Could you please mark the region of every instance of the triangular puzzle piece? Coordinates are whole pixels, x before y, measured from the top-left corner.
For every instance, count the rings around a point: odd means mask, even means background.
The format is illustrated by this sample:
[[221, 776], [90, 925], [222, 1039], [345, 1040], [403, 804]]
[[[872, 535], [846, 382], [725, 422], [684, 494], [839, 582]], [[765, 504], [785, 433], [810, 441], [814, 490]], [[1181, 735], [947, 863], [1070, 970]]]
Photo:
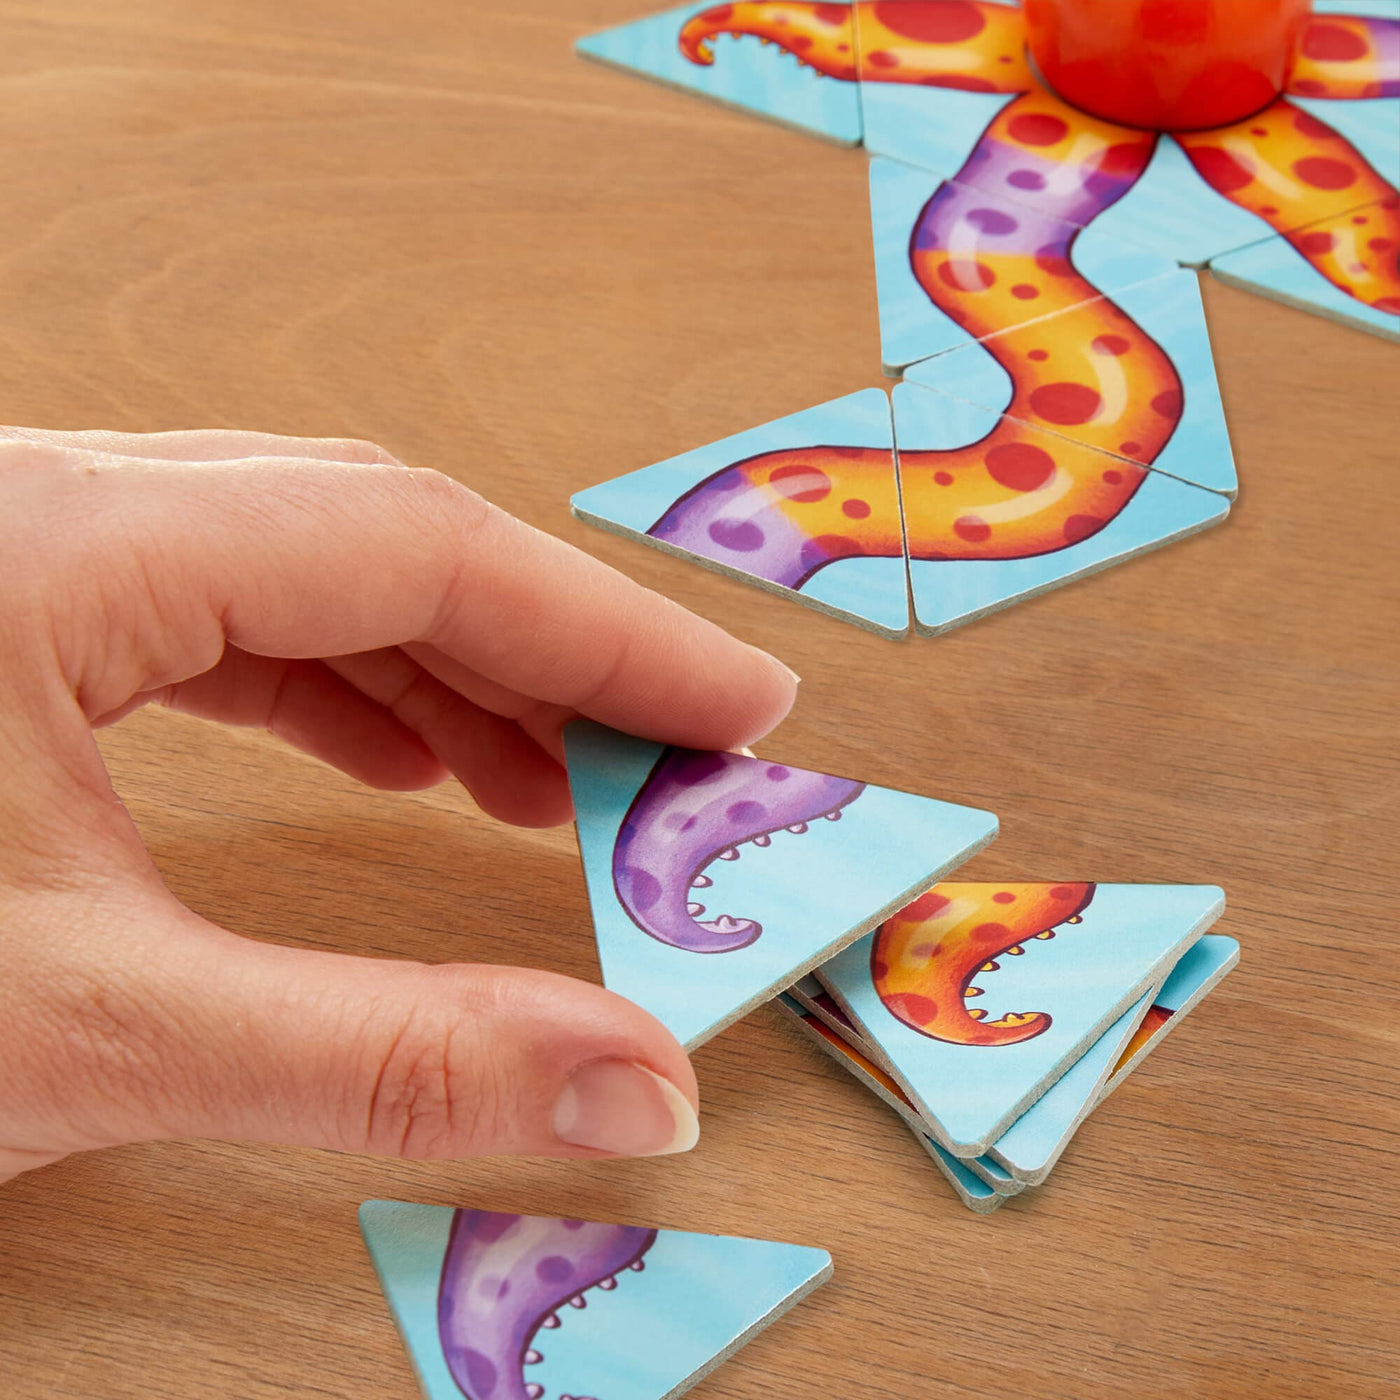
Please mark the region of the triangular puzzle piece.
[[[1223, 909], [1223, 893], [1210, 886], [1133, 886], [1067, 882], [1059, 884], [945, 884], [921, 897], [880, 929], [821, 967], [818, 974], [928, 1122], [939, 1142], [959, 1157], [978, 1156], [1061, 1077], [1135, 1000], [1157, 983]], [[1003, 1015], [993, 1016], [981, 999], [988, 989], [974, 984], [1007, 967], [992, 986]], [[1063, 937], [1053, 938], [1056, 928], [1073, 924]]]
[[803, 1032], [859, 1082], [896, 1111], [919, 1143], [931, 1156], [964, 1204], [977, 1213], [987, 1213], [997, 1208], [1012, 1192], [998, 1192], [973, 1170], [971, 1164], [955, 1158], [928, 1136], [927, 1128], [911, 1101], [890, 1075], [842, 1035], [838, 1034], [790, 994], [785, 993], [776, 999], [777, 1004]]
[[889, 401], [884, 391], [872, 387], [633, 472], [574, 495], [572, 512], [587, 522], [642, 541], [889, 636], [903, 637], [909, 630], [908, 593]]
[[669, 1400], [687, 1390], [830, 1276], [831, 1257], [823, 1250], [766, 1241], [387, 1201], [367, 1201], [359, 1210], [364, 1240], [426, 1400], [530, 1400], [595, 1394], [613, 1400]]
[[855, 76], [854, 28], [849, 5], [804, 3], [800, 0], [782, 0], [778, 3], [688, 4], [579, 39], [577, 49], [581, 55], [847, 145], [859, 144], [861, 137], [860, 102]]
[[1182, 269], [1123, 290], [913, 365], [904, 372], [907, 380], [966, 401], [1233, 498], [1238, 488], [1235, 467], [1196, 273]]
[[872, 155], [889, 157], [939, 175], [951, 176], [959, 170], [996, 114], [1017, 94], [1035, 84], [1026, 60], [1024, 24], [1019, 6], [945, 4], [919, 0], [867, 0], [854, 6], [865, 146]]
[[[1009, 1126], [981, 1157], [967, 1160], [966, 1167], [1001, 1194], [1014, 1194], [1026, 1186], [1042, 1184], [1080, 1124], [1096, 1106], [1107, 1079], [1126, 1052], [1155, 997], [1149, 992], [1125, 1012], [1046, 1093]], [[872, 1051], [848, 1017], [813, 977], [815, 994], [810, 986], [794, 987], [787, 998], [803, 1015], [806, 1028], [830, 1041], [839, 1041], [849, 1061], [845, 1066], [861, 1078], [857, 1065], [876, 1077], [877, 1083], [866, 1083], [901, 1115], [917, 1133], [927, 1133], [930, 1127], [893, 1079], [870, 1058]]]
[[1223, 496], [920, 386], [899, 384], [893, 393], [900, 478], [916, 629], [922, 636], [936, 634], [1200, 531], [1225, 519], [1230, 502]]
[[1222, 281], [1266, 297], [1400, 342], [1400, 263], [1396, 262], [1400, 241], [1400, 199], [1398, 195], [1360, 209], [1349, 210], [1285, 237], [1274, 237], [1211, 261], [1210, 272]]
[[1238, 942], [1229, 936], [1206, 934], [1178, 962], [1153, 1000], [1153, 1004], [1131, 1038], [1098, 1095], [1095, 1106], [1107, 1098], [1219, 983], [1239, 963], [1240, 951]]
[[575, 721], [564, 731], [567, 763], [604, 984], [657, 1016], [688, 1049], [699, 1044], [867, 931], [991, 840], [998, 826], [993, 814], [759, 758], [672, 748], [624, 735], [587, 721]]
[[870, 193], [882, 359], [888, 373], [966, 343], [990, 337], [1177, 269], [1175, 261], [1074, 222], [1000, 192], [956, 180], [940, 181], [926, 172], [888, 160], [874, 160], [870, 168]]

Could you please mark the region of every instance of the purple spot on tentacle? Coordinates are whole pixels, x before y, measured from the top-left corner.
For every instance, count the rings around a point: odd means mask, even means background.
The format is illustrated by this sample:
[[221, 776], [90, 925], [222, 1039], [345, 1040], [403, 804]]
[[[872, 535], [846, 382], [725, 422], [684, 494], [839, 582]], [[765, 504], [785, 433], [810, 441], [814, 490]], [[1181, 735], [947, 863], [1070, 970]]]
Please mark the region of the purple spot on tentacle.
[[543, 1387], [524, 1378], [523, 1367], [543, 1359], [529, 1344], [540, 1327], [558, 1326], [557, 1308], [581, 1298], [584, 1291], [639, 1263], [656, 1238], [656, 1231], [637, 1227], [460, 1211], [454, 1214], [439, 1287], [439, 1334], [447, 1366], [466, 1400], [538, 1400]]
[[[620, 903], [641, 930], [670, 946], [698, 953], [726, 952], [747, 946], [761, 935], [761, 924], [750, 918], [724, 913], [702, 920], [705, 909], [690, 898], [690, 891], [714, 884], [704, 871], [713, 861], [737, 859], [739, 844], [762, 837], [766, 846], [776, 832], [805, 830], [805, 824], [839, 809], [860, 795], [864, 784], [732, 754], [666, 749], [636, 796], [620, 828], [613, 855], [614, 887]], [[646, 898], [634, 898], [639, 888]]]
[[721, 518], [710, 523], [708, 533], [711, 540], [725, 550], [743, 553], [751, 553], [763, 548], [765, 538], [763, 530], [751, 521]]

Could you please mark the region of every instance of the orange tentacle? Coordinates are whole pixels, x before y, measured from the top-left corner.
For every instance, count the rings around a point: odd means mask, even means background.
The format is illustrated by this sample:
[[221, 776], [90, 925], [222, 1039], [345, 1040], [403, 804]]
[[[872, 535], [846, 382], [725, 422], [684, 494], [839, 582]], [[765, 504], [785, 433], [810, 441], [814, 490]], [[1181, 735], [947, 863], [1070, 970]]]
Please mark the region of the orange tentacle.
[[1391, 197], [1373, 206], [1347, 211], [1288, 235], [1288, 242], [1334, 286], [1375, 310], [1400, 316], [1400, 197]]
[[1034, 83], [1026, 60], [1024, 21], [1019, 7], [980, 0], [859, 0], [855, 7], [862, 82], [919, 84], [994, 93], [1019, 93]]
[[710, 40], [719, 35], [752, 36], [776, 44], [821, 74], [845, 81], [857, 81], [854, 23], [850, 4], [810, 3], [806, 0], [740, 0], [715, 6], [692, 17], [680, 30], [679, 45], [682, 53], [693, 62], [707, 67], [715, 62]]
[[1050, 1027], [1051, 1017], [1043, 1012], [1013, 1012], [990, 1020], [981, 1005], [969, 1008], [966, 1001], [984, 996], [985, 988], [973, 986], [973, 979], [997, 971], [996, 958], [1024, 954], [1026, 941], [1053, 937], [1054, 926], [1077, 921], [1095, 892], [1093, 883], [1050, 884], [942, 883], [884, 923], [876, 935], [871, 954], [872, 981], [886, 1009], [911, 1029], [943, 1042], [973, 1046], [1009, 1045], [1032, 1039]]
[[1282, 98], [1240, 123], [1210, 130], [1174, 134], [1200, 176], [1219, 194], [1286, 234], [1331, 216], [1334, 212], [1381, 201], [1397, 192], [1342, 135]]
[[1303, 32], [1287, 92], [1299, 96], [1338, 99], [1370, 99], [1400, 95], [1400, 21], [1360, 16], [1321, 14], [1310, 17]]

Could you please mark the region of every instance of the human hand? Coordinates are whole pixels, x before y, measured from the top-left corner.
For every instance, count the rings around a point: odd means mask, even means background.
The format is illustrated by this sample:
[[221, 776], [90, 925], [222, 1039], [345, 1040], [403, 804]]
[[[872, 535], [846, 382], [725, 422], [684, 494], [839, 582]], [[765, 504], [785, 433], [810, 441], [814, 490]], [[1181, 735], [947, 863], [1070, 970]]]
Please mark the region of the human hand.
[[408, 469], [371, 444], [221, 431], [137, 435], [0, 430], [0, 983], [6, 990], [0, 1047], [0, 1180], [76, 1151], [133, 1141], [190, 1136], [267, 1140], [409, 1157], [643, 1154], [688, 1148], [697, 1136], [695, 1079], [681, 1047], [649, 1014], [602, 988], [541, 971], [457, 964], [436, 967], [300, 950], [243, 939], [192, 914], [167, 891], [111, 786], [91, 731], [151, 702], [233, 724], [256, 725], [380, 788], [418, 790], [455, 774], [488, 813], [523, 826], [563, 823], [571, 813], [559, 731], [577, 713], [655, 740], [722, 749], [746, 744], [778, 723], [793, 702], [795, 680], [781, 664], [565, 544], [518, 522], [437, 472]]

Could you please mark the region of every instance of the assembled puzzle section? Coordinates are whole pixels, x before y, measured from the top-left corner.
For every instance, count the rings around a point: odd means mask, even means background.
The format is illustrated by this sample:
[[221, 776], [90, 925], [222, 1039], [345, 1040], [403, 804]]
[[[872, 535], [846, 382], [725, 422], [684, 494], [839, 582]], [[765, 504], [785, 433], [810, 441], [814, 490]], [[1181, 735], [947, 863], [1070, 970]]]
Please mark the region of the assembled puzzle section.
[[559, 1400], [596, 1395], [612, 1400], [665, 1400], [682, 1394], [831, 1276], [829, 1254], [803, 1246], [643, 1227], [372, 1200], [359, 1208], [365, 1243], [426, 1400]]
[[860, 103], [855, 78], [854, 26], [848, 4], [765, 3], [690, 4], [640, 19], [580, 39], [576, 46], [580, 55], [846, 145], [858, 145], [861, 139]]
[[1218, 494], [924, 387], [902, 382], [893, 392], [898, 461], [916, 631], [931, 636], [1220, 523], [1229, 513], [1229, 500]]
[[994, 838], [998, 819], [986, 812], [752, 756], [669, 747], [624, 735], [587, 721], [574, 721], [563, 734], [578, 832], [604, 984], [657, 1016], [687, 1048], [695, 1047], [872, 928]]
[[1395, 196], [1306, 227], [1284, 237], [1276, 237], [1213, 260], [1209, 270], [1219, 280], [1293, 307], [1400, 342], [1400, 196]]
[[882, 356], [887, 374], [972, 340], [981, 340], [1178, 269], [1175, 261], [1083, 225], [1067, 215], [1092, 215], [1077, 195], [1054, 201], [1047, 195], [1033, 205], [977, 184], [937, 179], [920, 170], [889, 160], [874, 160], [870, 167], [870, 195]]
[[943, 884], [915, 901], [868, 937], [822, 966], [817, 975], [856, 1026], [872, 1053], [910, 1097], [942, 1146], [963, 1159], [981, 1155], [1084, 1054], [1137, 999], [1153, 988], [1223, 910], [1223, 893], [1212, 886], [1137, 886], [1067, 882], [1058, 884]]
[[902, 526], [888, 397], [879, 389], [868, 389], [772, 422], [582, 491], [571, 500], [574, 514], [585, 521], [677, 554], [888, 636], [906, 636], [910, 624]]
[[1237, 477], [1196, 273], [1181, 269], [1097, 299], [910, 366], [905, 379], [1111, 454], [1234, 498]]

